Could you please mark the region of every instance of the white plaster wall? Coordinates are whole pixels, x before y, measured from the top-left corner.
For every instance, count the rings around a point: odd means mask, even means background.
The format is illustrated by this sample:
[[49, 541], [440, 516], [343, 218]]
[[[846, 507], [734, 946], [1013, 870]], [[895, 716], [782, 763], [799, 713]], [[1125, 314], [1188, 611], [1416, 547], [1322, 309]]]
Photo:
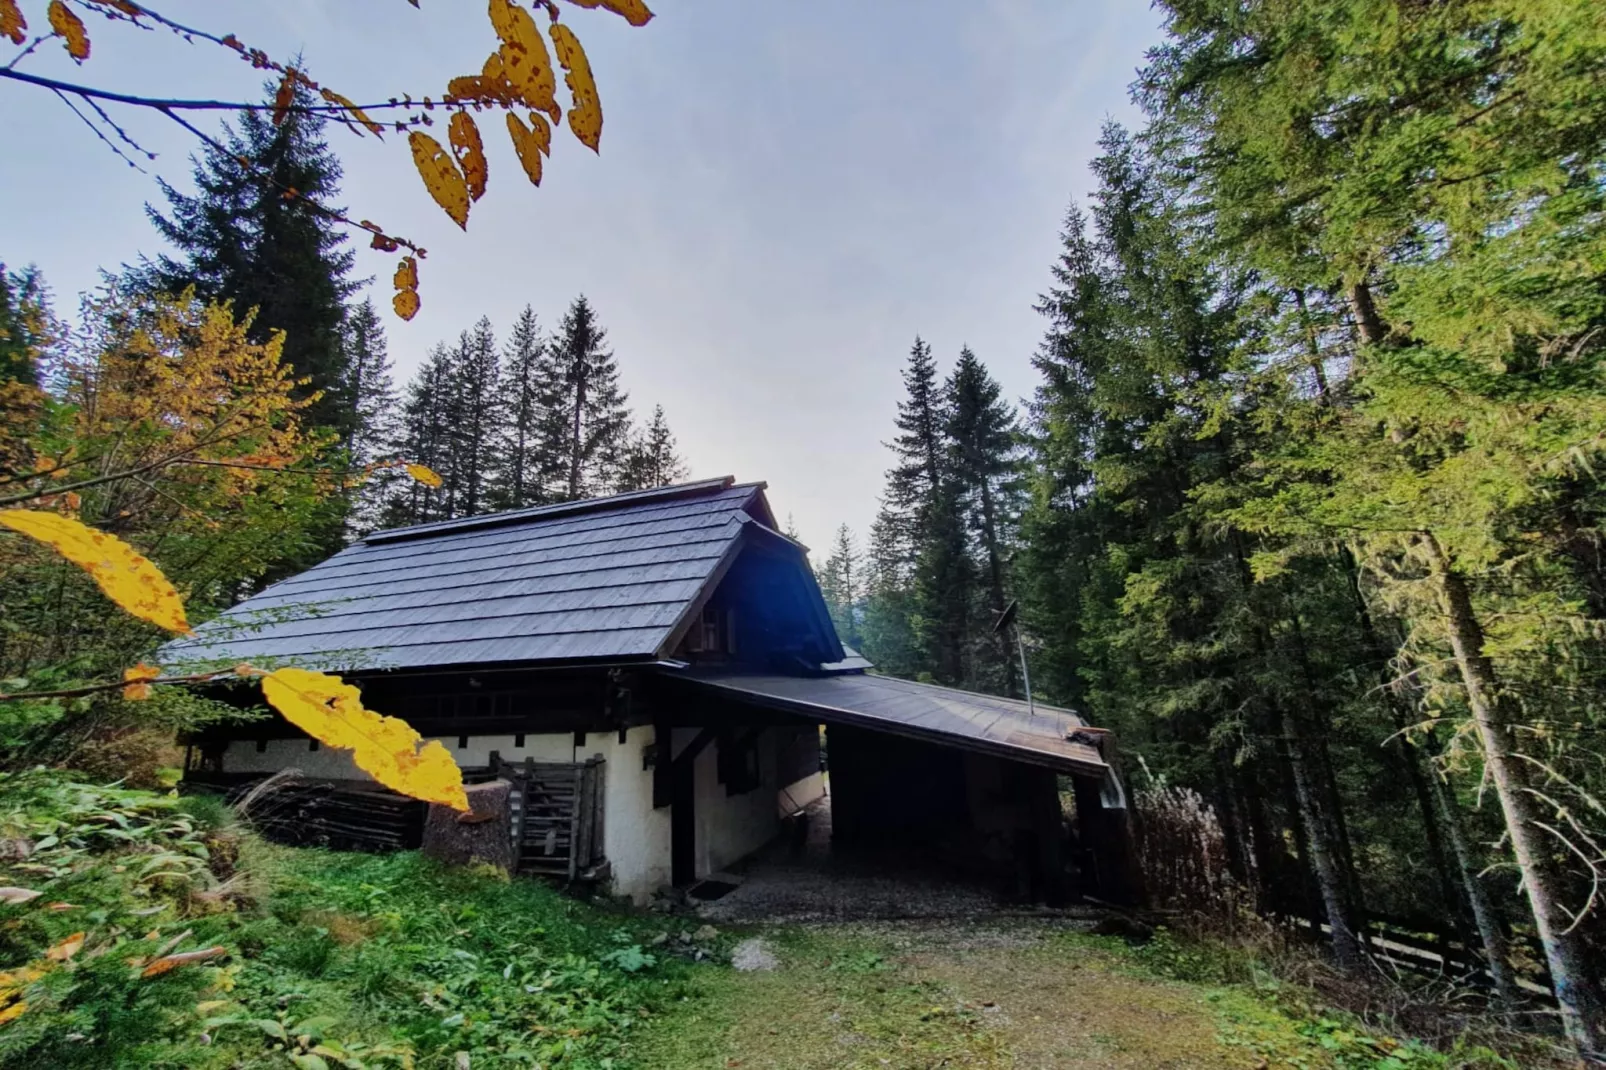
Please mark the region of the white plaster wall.
[[265, 751], [258, 753], [256, 741], [230, 740], [223, 754], [222, 770], [231, 773], [271, 773], [293, 768], [310, 777], [333, 779], [369, 779], [367, 774], [357, 769], [351, 759], [351, 751], [322, 746], [313, 751], [309, 740], [279, 740], [266, 741]]
[[643, 768], [643, 749], [654, 742], [654, 729], [648, 725], [629, 729], [624, 743], [618, 743], [616, 733], [588, 736], [586, 754], [601, 753], [605, 757], [604, 850], [613, 871], [613, 894], [627, 896], [638, 905], [645, 905], [658, 888], [671, 882], [670, 808], [655, 810], [652, 805], [653, 771]]
[[[644, 906], [658, 888], [671, 880], [670, 809], [652, 809], [653, 771], [643, 769], [643, 749], [654, 741], [654, 729], [644, 726], [630, 729], [623, 744], [615, 731], [587, 733], [585, 745], [576, 748], [573, 733], [526, 733], [523, 746], [516, 746], [516, 736], [469, 736], [465, 747], [458, 747], [459, 737], [438, 737], [460, 766], [484, 767], [493, 750], [512, 763], [530, 757], [539, 762], [578, 762], [600, 754], [605, 760], [603, 812], [604, 854], [612, 866], [614, 892]], [[312, 750], [307, 740], [270, 740], [259, 754], [256, 741], [231, 741], [224, 752], [222, 769], [227, 772], [274, 772], [292, 767], [313, 778], [371, 780], [353, 764], [349, 751], [325, 747]]]
[[[293, 767], [310, 777], [337, 779], [370, 779], [351, 762], [350, 751], [325, 747], [312, 750], [308, 740], [267, 740], [265, 751], [258, 753], [256, 741], [230, 741], [225, 751], [222, 768], [225, 772], [273, 772]], [[532, 734], [524, 735], [524, 746], [515, 746], [516, 736], [469, 736], [466, 747], [458, 748], [459, 737], [435, 737], [461, 767], [482, 767], [488, 765], [490, 752], [497, 750], [506, 761], [520, 761], [529, 756], [540, 762], [572, 762], [596, 752], [595, 742], [617, 738], [613, 733], [588, 735], [586, 748], [575, 748], [573, 733]]]
[[779, 832], [779, 819], [775, 800], [778, 792], [775, 732], [771, 730], [761, 734], [756, 741], [761, 781], [754, 790], [740, 795], [727, 795], [725, 786], [717, 781], [717, 743], [709, 745], [698, 757], [695, 770], [697, 831], [696, 874], [701, 877], [724, 868], [768, 843]]

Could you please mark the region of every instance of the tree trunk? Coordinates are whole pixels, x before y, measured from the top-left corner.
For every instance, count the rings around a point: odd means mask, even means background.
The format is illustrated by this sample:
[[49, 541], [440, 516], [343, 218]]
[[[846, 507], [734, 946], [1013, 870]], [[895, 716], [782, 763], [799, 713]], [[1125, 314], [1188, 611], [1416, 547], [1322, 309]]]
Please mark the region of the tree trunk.
[[1456, 859], [1462, 886], [1468, 899], [1498, 1000], [1502, 1005], [1513, 1006], [1520, 995], [1508, 961], [1508, 943], [1504, 926], [1478, 876], [1480, 868], [1474, 858], [1453, 799], [1445, 784], [1430, 770], [1426, 781]]
[[[1007, 604], [1004, 584], [1002, 563], [998, 545], [995, 509], [990, 482], [984, 476], [981, 481], [981, 500], [983, 516], [983, 537], [988, 557], [990, 594], [995, 621], [1001, 618]], [[1005, 696], [1014, 696], [1017, 691], [1014, 663], [1009, 646], [1007, 629], [997, 631], [1001, 664], [1004, 670]]]
[[1280, 713], [1282, 731], [1287, 740], [1300, 821], [1304, 828], [1311, 866], [1315, 874], [1322, 903], [1331, 932], [1334, 957], [1341, 967], [1352, 970], [1361, 963], [1361, 950], [1350, 916], [1342, 870], [1335, 843], [1319, 802], [1319, 788], [1315, 783], [1307, 751], [1307, 740], [1295, 715], [1285, 706]]
[[568, 480], [568, 494], [571, 501], [581, 498], [580, 485], [582, 450], [582, 423], [585, 400], [585, 381], [582, 375], [576, 383], [576, 390], [570, 430], [570, 450]]
[[1552, 857], [1543, 824], [1543, 814], [1531, 791], [1529, 771], [1522, 757], [1494, 668], [1484, 652], [1484, 634], [1473, 605], [1469, 585], [1431, 532], [1422, 538], [1448, 621], [1451, 645], [1483, 750], [1487, 775], [1494, 786], [1546, 958], [1567, 1036], [1584, 1056], [1599, 1058], [1606, 1054], [1606, 1008], [1597, 979], [1591, 975], [1583, 939], [1570, 926], [1557, 896], [1565, 882]]
[[1304, 290], [1296, 288], [1293, 293], [1299, 314], [1301, 330], [1305, 338], [1308, 358], [1315, 382], [1318, 401], [1324, 405], [1330, 404], [1329, 386], [1326, 379], [1325, 370], [1315, 327], [1310, 318], [1306, 304]]
[[1369, 284], [1363, 280], [1350, 285], [1348, 292], [1349, 303], [1362, 342], [1371, 345], [1382, 345], [1387, 337], [1387, 327], [1377, 309]]

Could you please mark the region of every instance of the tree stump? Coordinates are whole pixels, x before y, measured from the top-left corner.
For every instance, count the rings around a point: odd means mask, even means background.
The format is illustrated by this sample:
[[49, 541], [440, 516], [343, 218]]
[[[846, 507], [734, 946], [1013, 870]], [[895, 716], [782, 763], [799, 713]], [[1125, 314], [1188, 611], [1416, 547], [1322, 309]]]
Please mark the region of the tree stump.
[[494, 865], [511, 874], [515, 863], [512, 841], [510, 799], [511, 783], [500, 779], [464, 788], [471, 808], [465, 813], [437, 803], [430, 805], [423, 833], [422, 850], [425, 855], [449, 865], [458, 866], [480, 863]]

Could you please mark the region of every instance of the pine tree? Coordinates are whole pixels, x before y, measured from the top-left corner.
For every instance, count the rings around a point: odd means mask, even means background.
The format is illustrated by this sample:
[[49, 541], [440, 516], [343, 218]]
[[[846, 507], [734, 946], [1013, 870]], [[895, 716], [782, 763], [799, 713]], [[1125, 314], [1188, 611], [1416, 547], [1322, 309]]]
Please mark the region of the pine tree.
[[974, 634], [968, 637], [972, 663], [971, 678], [981, 687], [1013, 695], [1018, 692], [1015, 661], [1008, 638], [990, 627], [1001, 618], [1009, 599], [1006, 561], [1019, 511], [1018, 455], [1016, 441], [1016, 417], [1012, 407], [1002, 400], [1000, 387], [968, 347], [964, 347], [945, 389], [949, 410], [945, 432], [949, 469], [968, 530], [975, 535], [980, 558], [978, 603], [969, 616]]
[[[346, 300], [357, 286], [349, 278], [354, 258], [343, 232], [310, 202], [333, 207], [338, 194], [342, 168], [325, 141], [322, 117], [293, 110], [276, 126], [269, 111], [243, 111], [237, 130], [225, 125], [218, 147], [209, 145], [194, 165], [195, 194], [185, 194], [162, 181], [169, 214], [147, 205], [147, 213], [161, 235], [181, 253], [181, 260], [165, 255], [135, 273], [143, 282], [174, 293], [192, 285], [203, 299], [233, 301], [237, 317], [256, 309], [251, 338], [262, 342], [275, 330], [285, 331], [283, 360], [307, 381], [304, 391], [323, 395], [305, 414], [309, 424], [347, 435], [356, 421], [356, 400], [343, 389], [348, 381], [342, 331]], [[316, 103], [307, 88], [297, 85], [297, 104]], [[295, 189], [300, 196], [284, 197], [284, 189]]]
[[670, 485], [685, 480], [688, 475], [688, 468], [677, 452], [675, 439], [668, 425], [662, 406], [657, 405], [646, 427], [628, 435], [628, 443], [620, 470], [617, 488], [620, 492], [647, 489]]
[[[354, 472], [386, 457], [398, 434], [397, 398], [384, 330], [371, 301], [366, 299], [352, 308], [343, 325], [344, 365], [340, 393], [350, 400], [352, 417], [340, 442], [347, 466]], [[360, 530], [373, 526], [375, 503], [387, 493], [385, 480], [369, 480], [351, 492], [347, 513], [348, 526]]]
[[625, 455], [629, 418], [626, 395], [618, 386], [618, 371], [613, 354], [606, 349], [606, 335], [587, 299], [582, 295], [572, 303], [548, 349], [553, 369], [552, 388], [545, 404], [542, 453], [549, 466], [546, 480], [557, 500], [574, 500], [606, 493], [614, 486]]
[[839, 526], [831, 553], [820, 569], [819, 578], [821, 590], [839, 637], [848, 646], [857, 649], [862, 645], [859, 623], [861, 615], [861, 601], [863, 590], [862, 559], [850, 528], [844, 524]]
[[495, 509], [515, 509], [547, 502], [549, 489], [543, 482], [543, 473], [551, 467], [540, 455], [543, 422], [546, 418], [553, 371], [535, 314], [528, 304], [515, 322], [503, 353], [499, 407], [504, 418], [499, 429], [492, 489]]
[[918, 556], [928, 532], [928, 514], [936, 500], [943, 475], [945, 455], [943, 440], [945, 417], [935, 363], [929, 344], [916, 337], [902, 375], [906, 396], [899, 402], [895, 424], [899, 433], [888, 446], [895, 454], [895, 466], [888, 472], [883, 508], [888, 535], [901, 545], [905, 563], [911, 565]]
[[491, 482], [496, 465], [495, 452], [498, 444], [501, 416], [498, 394], [499, 378], [499, 355], [493, 329], [488, 318], [482, 317], [471, 331], [464, 331], [451, 355], [449, 378], [452, 456], [446, 473], [452, 516], [471, 516], [492, 510]]
[[456, 515], [452, 508], [452, 485], [447, 479], [453, 446], [451, 439], [451, 356], [444, 346], [436, 345], [407, 386], [395, 448], [398, 455], [434, 470], [443, 480], [441, 487], [432, 488], [410, 479], [391, 480], [383, 514], [385, 527], [398, 527], [444, 519]]

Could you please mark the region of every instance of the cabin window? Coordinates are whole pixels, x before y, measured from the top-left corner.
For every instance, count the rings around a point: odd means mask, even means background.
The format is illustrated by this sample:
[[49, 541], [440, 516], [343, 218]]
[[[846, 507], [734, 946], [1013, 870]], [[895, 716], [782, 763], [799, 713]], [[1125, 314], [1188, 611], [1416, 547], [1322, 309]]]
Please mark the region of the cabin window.
[[758, 788], [762, 782], [757, 733], [738, 733], [734, 731], [720, 732], [716, 740], [716, 763], [719, 782], [725, 785], [727, 795], [745, 794]]
[[729, 607], [710, 604], [703, 607], [695, 624], [689, 629], [683, 644], [684, 651], [689, 655], [701, 655], [705, 657], [724, 657], [735, 653], [734, 611]]

